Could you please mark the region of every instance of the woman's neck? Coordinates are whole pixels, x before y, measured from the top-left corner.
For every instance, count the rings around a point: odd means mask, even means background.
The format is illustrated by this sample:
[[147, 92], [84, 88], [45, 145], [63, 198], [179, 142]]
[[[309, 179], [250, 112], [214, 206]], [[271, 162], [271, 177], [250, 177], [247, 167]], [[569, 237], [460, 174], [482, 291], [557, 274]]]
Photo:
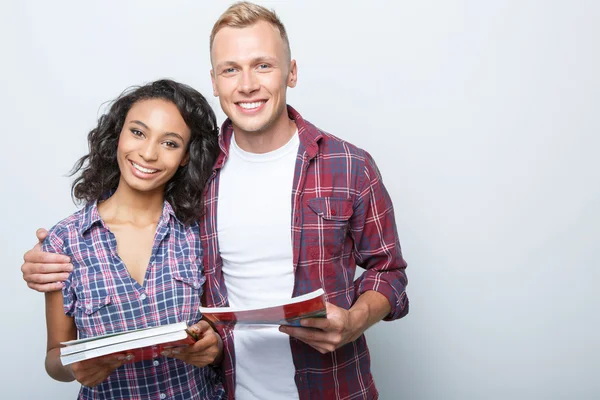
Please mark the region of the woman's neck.
[[133, 189], [121, 181], [113, 195], [108, 199], [98, 205], [98, 210], [101, 216], [106, 223], [113, 223], [133, 225], [139, 227], [143, 227], [152, 224], [156, 225], [161, 217], [164, 203], [164, 187], [151, 192], [141, 192]]

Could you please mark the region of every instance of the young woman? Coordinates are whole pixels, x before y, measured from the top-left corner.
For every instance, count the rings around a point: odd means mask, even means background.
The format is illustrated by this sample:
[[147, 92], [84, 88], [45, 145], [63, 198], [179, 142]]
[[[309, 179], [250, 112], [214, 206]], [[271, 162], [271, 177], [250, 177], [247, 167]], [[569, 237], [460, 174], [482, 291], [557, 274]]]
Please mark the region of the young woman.
[[[85, 207], [53, 227], [42, 246], [44, 250], [70, 256], [74, 267], [61, 292], [46, 293], [46, 308], [48, 336], [46, 370], [52, 378], [62, 381], [78, 380], [82, 385], [79, 399], [220, 399], [225, 397], [219, 374], [212, 366], [222, 356], [222, 343], [219, 337], [201, 317], [199, 310], [204, 278], [197, 220], [203, 209], [203, 190], [218, 152], [216, 118], [203, 96], [188, 86], [168, 80], [161, 80], [126, 92], [114, 101], [107, 114], [99, 119], [98, 126], [88, 134], [89, 152], [75, 164], [74, 173], [80, 172], [71, 190], [75, 199], [85, 202]], [[148, 361], [131, 360], [125, 353], [83, 361], [64, 367], [60, 361], [60, 342], [172, 323], [186, 321], [202, 339], [182, 350]]]

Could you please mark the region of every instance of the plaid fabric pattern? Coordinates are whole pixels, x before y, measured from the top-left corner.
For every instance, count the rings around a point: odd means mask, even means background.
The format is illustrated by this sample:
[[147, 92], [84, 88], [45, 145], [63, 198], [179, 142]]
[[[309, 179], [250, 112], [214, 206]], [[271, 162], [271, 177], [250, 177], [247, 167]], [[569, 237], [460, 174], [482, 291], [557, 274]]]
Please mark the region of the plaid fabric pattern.
[[[189, 324], [197, 323], [201, 317], [199, 310], [202, 286], [205, 280], [202, 269], [202, 253], [198, 240], [198, 225], [184, 226], [176, 217], [169, 203], [165, 201], [162, 215], [158, 224], [151, 255], [143, 286], [133, 279], [117, 253], [116, 239], [103, 222], [98, 212], [96, 203], [89, 205], [62, 221], [52, 228], [42, 247], [44, 251], [66, 254], [71, 257], [74, 269], [65, 283], [63, 290], [65, 314], [74, 318], [80, 338], [95, 336], [185, 321]], [[93, 388], [81, 387], [79, 399], [221, 399], [225, 396], [219, 373], [210, 367], [198, 368], [173, 358], [161, 357], [157, 359], [126, 364], [114, 371], [107, 380]]]
[[[334, 136], [320, 130], [304, 119], [290, 106], [287, 112], [297, 125], [300, 142], [291, 197], [292, 204], [291, 229], [295, 278], [293, 296], [304, 294], [322, 287], [329, 302], [349, 310], [359, 295], [368, 290], [374, 290], [388, 297], [392, 310], [385, 320], [401, 318], [408, 313], [408, 301], [405, 291], [407, 280], [405, 273], [406, 263], [402, 257], [391, 200], [382, 182], [380, 174], [371, 156], [366, 152]], [[296, 367], [295, 380], [301, 399], [376, 399], [378, 395], [370, 370], [370, 358], [364, 334], [355, 341], [331, 353], [324, 355], [292, 337], [290, 341], [294, 363]], [[219, 255], [216, 220], [220, 169], [227, 160], [232, 131], [231, 121], [227, 120], [223, 125], [220, 137], [221, 152], [207, 187], [205, 214], [200, 222], [200, 229], [207, 283], [204, 295], [206, 305], [213, 307], [228, 306], [228, 299], [222, 271], [222, 261]], [[235, 386], [235, 355], [231, 330], [223, 330], [225, 354], [222, 368], [227, 390], [232, 398]], [[366, 269], [361, 277], [354, 281], [356, 265]]]

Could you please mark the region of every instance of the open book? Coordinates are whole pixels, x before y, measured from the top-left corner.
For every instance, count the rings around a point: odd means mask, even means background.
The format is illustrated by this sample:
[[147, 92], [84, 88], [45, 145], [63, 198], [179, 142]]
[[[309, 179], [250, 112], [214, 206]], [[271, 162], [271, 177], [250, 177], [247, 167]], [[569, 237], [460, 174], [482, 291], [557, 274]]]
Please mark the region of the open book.
[[215, 308], [200, 307], [200, 310], [205, 317], [216, 325], [285, 325], [300, 326], [300, 320], [308, 318], [326, 317], [326, 309], [323, 289], [319, 289], [315, 291], [293, 298], [272, 304], [268, 304], [260, 308], [219, 307]]
[[161, 352], [165, 349], [180, 346], [186, 346], [194, 343], [200, 338], [194, 333], [189, 331], [186, 322], [178, 323], [118, 333], [60, 343], [65, 346], [60, 349], [60, 356], [62, 364], [66, 366], [73, 363], [94, 358], [116, 353], [130, 354], [134, 356], [132, 362], [159, 357]]

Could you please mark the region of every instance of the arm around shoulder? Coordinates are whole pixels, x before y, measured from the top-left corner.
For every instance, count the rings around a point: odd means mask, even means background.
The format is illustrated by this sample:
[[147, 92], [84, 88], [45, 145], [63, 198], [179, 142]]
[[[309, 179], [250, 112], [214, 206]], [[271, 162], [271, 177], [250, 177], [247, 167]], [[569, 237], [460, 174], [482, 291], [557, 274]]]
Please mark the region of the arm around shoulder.
[[36, 233], [39, 242], [30, 250], [25, 253], [24, 258], [24, 262], [21, 267], [23, 278], [31, 289], [41, 292], [59, 291], [62, 287], [62, 282], [68, 278], [69, 274], [73, 267], [70, 263], [70, 258], [62, 253], [62, 242], [58, 236], [52, 232], [48, 233], [45, 229], [39, 229]]

